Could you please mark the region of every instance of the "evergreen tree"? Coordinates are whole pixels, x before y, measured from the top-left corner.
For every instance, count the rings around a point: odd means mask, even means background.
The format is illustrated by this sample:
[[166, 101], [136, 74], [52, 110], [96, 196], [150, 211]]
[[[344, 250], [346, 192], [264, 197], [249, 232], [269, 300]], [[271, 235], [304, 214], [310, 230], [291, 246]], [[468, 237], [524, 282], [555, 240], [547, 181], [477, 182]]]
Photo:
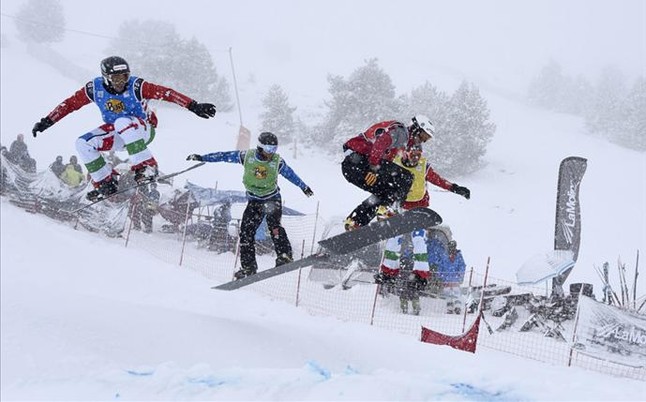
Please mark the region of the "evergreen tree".
[[362, 66], [353, 72], [347, 80], [340, 76], [328, 76], [329, 92], [332, 96], [332, 100], [327, 103], [329, 110], [322, 126], [318, 130], [318, 135], [314, 138], [322, 148], [336, 152], [347, 139], [363, 131], [376, 122], [393, 118], [401, 109], [401, 101], [395, 98], [395, 88], [390, 77], [380, 68], [376, 59], [370, 59]]
[[429, 160], [441, 171], [453, 175], [461, 175], [473, 172], [482, 166], [482, 159], [486, 152], [486, 147], [493, 137], [496, 128], [495, 124], [489, 121], [490, 113], [485, 99], [481, 97], [479, 90], [476, 86], [464, 81], [451, 97], [448, 105], [448, 109], [442, 131], [438, 131], [436, 135], [437, 139], [432, 142]]
[[65, 28], [65, 19], [62, 6], [60, 0], [28, 0], [19, 10], [16, 15], [16, 24], [19, 39], [26, 42], [33, 42], [41, 44], [59, 42], [64, 38]]
[[215, 103], [219, 111], [226, 111], [232, 109], [232, 104], [229, 85], [225, 78], [218, 75], [211, 56], [207, 48], [195, 38], [186, 41], [180, 37], [173, 24], [167, 22], [150, 20], [141, 22], [135, 20], [124, 23], [119, 27], [118, 36], [109, 46], [108, 53], [122, 56], [130, 63], [133, 74], [156, 83], [173, 88], [201, 101], [210, 101]]
[[545, 66], [544, 66], [539, 74], [531, 83], [528, 92], [528, 100], [530, 104], [549, 110], [557, 111], [562, 110], [563, 91], [566, 85], [566, 80], [561, 67], [557, 62], [552, 60]]
[[625, 123], [623, 129], [619, 134], [617, 139], [620, 144], [639, 151], [646, 151], [646, 78], [642, 76], [638, 78], [627, 97], [625, 102], [626, 116]]
[[626, 95], [626, 87], [624, 75], [617, 69], [613, 67], [607, 67], [603, 71], [598, 81], [591, 99], [590, 106], [586, 112], [586, 125], [590, 132], [599, 134], [610, 139], [614, 137], [622, 130], [623, 122], [626, 117], [624, 106], [624, 99]]
[[280, 85], [272, 85], [262, 101], [265, 110], [261, 114], [261, 131], [269, 131], [275, 134], [278, 138], [280, 144], [287, 144], [291, 143], [295, 135], [295, 124], [293, 114], [297, 107], [290, 107], [288, 97]]
[[568, 77], [564, 85], [564, 89], [561, 93], [562, 97], [559, 103], [561, 107], [557, 111], [565, 113], [568, 113], [580, 116], [584, 116], [586, 111], [589, 107], [591, 97], [594, 92], [593, 86], [582, 76], [577, 76], [574, 80]]

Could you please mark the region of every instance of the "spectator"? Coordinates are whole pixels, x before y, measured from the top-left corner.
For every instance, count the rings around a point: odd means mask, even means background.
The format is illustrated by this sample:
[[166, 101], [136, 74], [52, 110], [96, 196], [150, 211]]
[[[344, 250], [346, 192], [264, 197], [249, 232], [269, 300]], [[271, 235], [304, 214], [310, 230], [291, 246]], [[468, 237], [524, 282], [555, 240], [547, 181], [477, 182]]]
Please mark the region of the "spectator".
[[430, 239], [428, 249], [429, 264], [431, 270], [441, 286], [442, 292], [446, 299], [447, 314], [455, 313], [460, 315], [461, 309], [461, 300], [460, 286], [464, 279], [466, 266], [462, 255], [461, 250], [457, 249], [457, 242], [454, 240], [449, 241], [447, 250], [438, 239]]
[[[7, 171], [4, 163], [0, 163], [0, 194], [4, 194], [6, 189], [8, 185]], [[5, 158], [8, 152], [6, 147], [1, 145], [0, 146], [0, 155], [5, 156]]]
[[231, 203], [229, 200], [225, 200], [221, 206], [214, 211], [212, 226], [209, 238], [209, 250], [214, 251], [225, 251], [229, 249], [232, 243], [232, 239], [228, 232], [228, 227], [232, 218], [231, 211]]
[[27, 172], [34, 173], [36, 172], [36, 162], [29, 154], [28, 150], [27, 145], [24, 141], [24, 134], [18, 134], [16, 140], [12, 142], [10, 146], [9, 151], [6, 156], [9, 161], [19, 166]]
[[61, 180], [70, 187], [74, 188], [80, 186], [84, 181], [84, 174], [79, 172], [75, 169], [74, 165], [70, 163], [66, 165], [60, 177]]
[[151, 233], [153, 229], [153, 218], [157, 211], [158, 205], [159, 207], [160, 194], [157, 188], [157, 183], [151, 183], [149, 189], [145, 186], [139, 187], [137, 192], [133, 198], [130, 211], [130, 216], [132, 220], [133, 230], [141, 230], [141, 225], [143, 222], [144, 228], [144, 233]]
[[62, 162], [63, 157], [60, 155], [58, 155], [55, 161], [50, 165], [50, 169], [56, 176], [60, 178], [62, 173], [65, 169], [65, 165]]
[[69, 164], [73, 166], [73, 167], [78, 173], [83, 174], [83, 170], [81, 166], [78, 162], [77, 157], [74, 155], [72, 155], [69, 160]]

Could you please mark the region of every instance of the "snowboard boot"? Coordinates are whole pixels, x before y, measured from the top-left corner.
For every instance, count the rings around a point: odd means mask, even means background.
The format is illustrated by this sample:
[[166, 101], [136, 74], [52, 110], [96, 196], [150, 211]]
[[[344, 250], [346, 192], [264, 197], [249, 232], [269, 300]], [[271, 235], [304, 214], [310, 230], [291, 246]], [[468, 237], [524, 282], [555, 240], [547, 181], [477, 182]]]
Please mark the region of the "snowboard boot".
[[360, 227], [357, 222], [350, 217], [347, 217], [344, 221], [344, 227], [345, 231], [349, 231], [357, 229]]
[[413, 314], [416, 315], [420, 315], [421, 311], [421, 308], [420, 301], [419, 297], [414, 297], [411, 301], [413, 309]]
[[406, 298], [402, 297], [400, 297], [400, 307], [403, 314], [408, 314], [408, 301]]
[[158, 175], [158, 170], [156, 165], [154, 166], [149, 165], [145, 165], [134, 170], [134, 179], [137, 184], [140, 184], [154, 181]]
[[391, 208], [387, 206], [383, 205], [381, 205], [377, 208], [376, 213], [376, 217], [378, 221], [382, 221], [387, 219], [397, 214], [397, 212]]
[[254, 274], [256, 273], [256, 270], [254, 269], [248, 269], [242, 268], [234, 274], [234, 278], [237, 280], [241, 279]]
[[389, 285], [394, 285], [396, 280], [396, 276], [388, 275], [382, 271], [376, 274], [375, 273], [374, 279], [376, 284]]
[[288, 263], [293, 262], [293, 258], [289, 255], [285, 253], [283, 253], [278, 256], [275, 261], [275, 266], [277, 267]]
[[94, 183], [95, 189], [87, 193], [86, 197], [89, 201], [94, 202], [106, 198], [111, 195], [117, 192], [118, 188], [118, 184], [116, 179], [112, 175], [98, 183]]

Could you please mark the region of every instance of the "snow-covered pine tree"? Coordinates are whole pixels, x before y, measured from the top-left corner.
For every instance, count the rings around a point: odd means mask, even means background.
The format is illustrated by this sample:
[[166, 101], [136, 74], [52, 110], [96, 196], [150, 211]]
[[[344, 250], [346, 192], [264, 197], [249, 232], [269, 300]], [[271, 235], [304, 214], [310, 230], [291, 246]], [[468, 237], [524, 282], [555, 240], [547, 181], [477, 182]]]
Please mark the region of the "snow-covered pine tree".
[[542, 108], [549, 110], [558, 111], [562, 110], [562, 102], [567, 80], [563, 73], [562, 68], [556, 61], [552, 60], [543, 67], [538, 75], [530, 84], [527, 97], [530, 104]]
[[606, 138], [611, 139], [616, 136], [622, 129], [624, 120], [626, 117], [624, 108], [625, 104], [624, 100], [627, 94], [625, 77], [621, 71], [614, 67], [606, 67], [602, 72], [598, 80], [588, 109], [585, 114], [586, 120], [586, 126], [591, 133], [598, 134]]
[[486, 101], [480, 94], [479, 90], [474, 84], [464, 81], [449, 99], [446, 112], [439, 112], [445, 116], [437, 120], [440, 128], [430, 144], [429, 160], [442, 174], [453, 177], [474, 172], [482, 166], [482, 159], [486, 152], [487, 145], [492, 139], [496, 129], [495, 124], [490, 121], [490, 112]]
[[634, 84], [625, 101], [626, 117], [624, 124], [624, 129], [618, 135], [618, 142], [622, 145], [640, 151], [646, 151], [646, 77], [641, 76], [637, 79]]
[[[133, 74], [162, 85], [168, 86], [202, 101], [209, 101], [215, 103], [219, 111], [226, 111], [232, 108], [232, 104], [229, 86], [225, 78], [218, 75], [211, 56], [207, 48], [194, 38], [190, 40], [185, 40], [180, 37], [173, 24], [164, 21], [150, 20], [141, 22], [137, 20], [133, 20], [123, 23], [119, 28], [117, 38], [111, 42], [108, 48], [108, 53], [122, 56], [129, 62]], [[160, 107], [170, 105], [167, 103], [159, 103]]]
[[65, 30], [65, 18], [62, 3], [58, 0], [29, 0], [21, 6], [16, 15], [16, 24], [19, 39], [26, 42], [34, 42], [40, 44], [59, 42], [64, 38]]
[[449, 147], [448, 142], [451, 139], [446, 135], [448, 126], [447, 127], [450, 97], [444, 92], [439, 90], [428, 81], [422, 85], [412, 90], [410, 96], [404, 96], [405, 110], [402, 114], [402, 119], [407, 122], [413, 116], [419, 114], [429, 117], [434, 124], [436, 129], [436, 135], [424, 147], [424, 154], [429, 160], [433, 162], [433, 166], [442, 174], [447, 173], [450, 166], [449, 162], [445, 163], [441, 156]]
[[327, 102], [328, 110], [322, 125], [317, 128], [316, 143], [322, 148], [335, 153], [339, 152], [341, 146], [348, 138], [361, 132], [376, 122], [391, 119], [396, 119], [401, 110], [401, 101], [395, 98], [395, 88], [390, 77], [378, 64], [378, 60], [374, 58], [366, 61], [364, 65], [355, 70], [347, 80], [340, 76], [328, 76], [329, 92], [332, 97], [331, 101]]
[[270, 87], [266, 95], [263, 97], [262, 102], [264, 109], [260, 116], [261, 120], [261, 131], [268, 131], [273, 133], [278, 137], [280, 145], [291, 144], [296, 134], [295, 129], [295, 123], [293, 115], [296, 108], [289, 105], [289, 100], [287, 95], [280, 85], [275, 84]]
[[560, 108], [556, 111], [580, 116], [584, 116], [585, 113], [589, 106], [590, 98], [594, 91], [592, 84], [583, 76], [580, 75], [573, 79], [568, 76], [564, 83], [564, 89], [561, 93], [562, 98], [559, 102]]

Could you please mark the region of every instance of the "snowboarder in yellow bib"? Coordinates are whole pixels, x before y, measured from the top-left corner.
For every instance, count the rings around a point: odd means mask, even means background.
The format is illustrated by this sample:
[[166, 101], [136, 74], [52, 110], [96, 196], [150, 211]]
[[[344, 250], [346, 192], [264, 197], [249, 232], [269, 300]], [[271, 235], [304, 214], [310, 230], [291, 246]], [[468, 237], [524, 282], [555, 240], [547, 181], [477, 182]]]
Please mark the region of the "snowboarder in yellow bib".
[[[408, 147], [402, 156], [398, 156], [394, 159], [394, 163], [407, 170], [414, 178], [405, 200], [400, 207], [404, 210], [422, 207], [430, 207], [430, 197], [426, 187], [427, 182], [460, 195], [469, 200], [471, 190], [448, 181], [435, 172], [427, 161], [422, 155], [421, 145], [413, 145]], [[419, 289], [426, 287], [430, 275], [426, 241], [426, 229], [421, 229], [412, 232], [413, 254], [413, 270], [415, 287]], [[387, 241], [382, 264], [379, 272], [375, 277], [376, 283], [393, 283], [399, 274], [400, 270], [400, 264], [402, 236], [397, 236]], [[388, 211], [377, 211], [382, 214], [388, 214]]]

